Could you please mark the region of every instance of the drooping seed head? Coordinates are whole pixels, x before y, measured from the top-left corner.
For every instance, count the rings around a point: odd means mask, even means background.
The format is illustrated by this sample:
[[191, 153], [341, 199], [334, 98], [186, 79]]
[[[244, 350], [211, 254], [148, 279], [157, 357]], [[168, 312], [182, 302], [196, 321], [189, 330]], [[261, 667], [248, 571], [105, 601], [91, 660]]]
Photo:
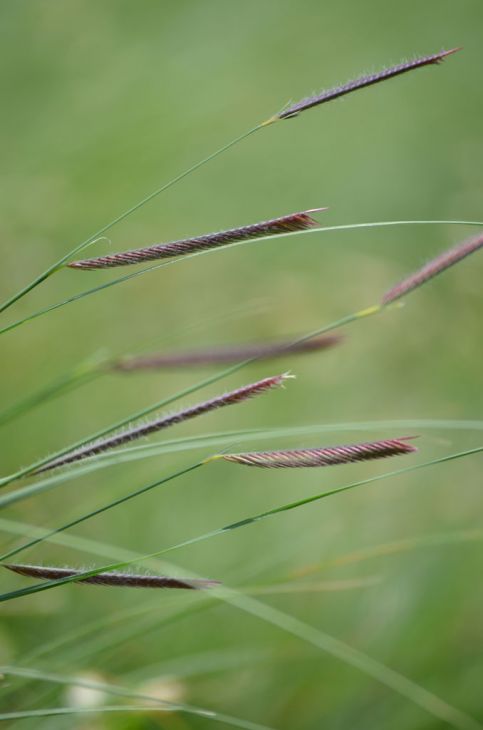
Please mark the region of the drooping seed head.
[[240, 464], [265, 468], [284, 468], [323, 467], [378, 459], [415, 452], [416, 448], [407, 442], [411, 437], [403, 437], [403, 438], [319, 448], [240, 453], [236, 454], [224, 454], [217, 457], [222, 459]]
[[[209, 588], [219, 585], [219, 581], [200, 579], [185, 579], [162, 576], [113, 572], [105, 572], [92, 576], [81, 578], [76, 582], [107, 586], [145, 588], [167, 588], [196, 590]], [[81, 575], [84, 571], [73, 569], [41, 566], [10, 564], [3, 564], [4, 567], [18, 574], [30, 577], [51, 580], [56, 580]]]
[[68, 267], [87, 270], [110, 268], [185, 255], [247, 240], [304, 230], [319, 225], [316, 220], [312, 218], [310, 214], [327, 210], [324, 208], [316, 208], [249, 225], [242, 227], [204, 235], [198, 237], [154, 245], [98, 257], [69, 262]]
[[403, 280], [388, 291], [384, 296], [382, 300], [383, 304], [386, 305], [399, 299], [411, 291], [422, 285], [430, 279], [441, 273], [461, 260], [483, 247], [483, 233], [460, 243], [446, 251], [430, 261], [420, 269]]
[[455, 48], [450, 50], [418, 58], [411, 61], [404, 62], [376, 73], [362, 76], [357, 79], [309, 97], [289, 106], [264, 123], [268, 124], [280, 119], [286, 119], [293, 118], [308, 109], [330, 101], [363, 88], [367, 87], [424, 66], [439, 64], [445, 57], [456, 52], [460, 48]]
[[258, 343], [236, 346], [227, 346], [209, 349], [140, 356], [123, 357], [111, 367], [116, 371], [129, 372], [150, 369], [172, 368], [210, 365], [215, 364], [226, 364], [250, 359], [263, 360], [281, 357], [288, 355], [309, 353], [329, 349], [342, 342], [344, 338], [340, 335], [327, 335], [292, 344], [290, 342]]
[[283, 385], [287, 379], [295, 377], [287, 373], [269, 377], [226, 393], [170, 415], [162, 416], [151, 421], [130, 428], [122, 432], [103, 438], [60, 456], [50, 461], [32, 473], [38, 474], [91, 457], [149, 435], [193, 418], [223, 407], [237, 404], [275, 388]]

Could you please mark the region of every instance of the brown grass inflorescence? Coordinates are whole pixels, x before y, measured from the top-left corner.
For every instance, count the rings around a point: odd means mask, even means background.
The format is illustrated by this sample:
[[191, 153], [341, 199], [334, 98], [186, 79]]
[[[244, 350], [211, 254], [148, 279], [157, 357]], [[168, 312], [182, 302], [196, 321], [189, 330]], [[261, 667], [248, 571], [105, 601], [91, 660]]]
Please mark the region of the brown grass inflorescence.
[[32, 473], [37, 474], [82, 460], [99, 454], [111, 449], [122, 446], [132, 441], [149, 435], [174, 425], [223, 407], [237, 404], [280, 386], [288, 379], [294, 377], [286, 373], [280, 375], [269, 377], [251, 384], [247, 385], [173, 414], [160, 417], [149, 422], [138, 425], [124, 431], [83, 446], [47, 463]]
[[328, 349], [340, 344], [344, 339], [342, 335], [333, 334], [318, 337], [302, 342], [286, 342], [252, 343], [244, 345], [225, 346], [196, 350], [168, 353], [157, 353], [141, 356], [124, 356], [112, 365], [112, 369], [123, 372], [128, 372], [144, 370], [225, 364], [251, 359], [262, 360], [280, 357], [287, 355], [311, 353]]
[[406, 442], [412, 437], [401, 437], [403, 438], [329, 447], [257, 452], [252, 452], [233, 454], [225, 454], [215, 457], [240, 464], [266, 468], [284, 468], [321, 467], [365, 461], [415, 452], [417, 448]]
[[442, 51], [438, 53], [417, 58], [411, 61], [403, 62], [397, 65], [369, 75], [365, 75], [341, 85], [306, 98], [284, 109], [265, 123], [266, 124], [272, 123], [278, 119], [286, 119], [293, 118], [308, 109], [330, 101], [358, 90], [381, 82], [424, 66], [438, 64], [446, 57], [461, 49], [455, 48], [447, 51]]
[[86, 270], [110, 268], [135, 264], [153, 260], [168, 258], [190, 254], [222, 246], [247, 240], [299, 231], [318, 226], [318, 222], [309, 214], [327, 210], [324, 208], [314, 208], [242, 227], [204, 235], [188, 239], [152, 245], [145, 247], [112, 254], [104, 256], [74, 261], [67, 265], [72, 268]]
[[[105, 572], [92, 576], [81, 578], [76, 582], [107, 586], [145, 588], [170, 588], [195, 590], [208, 588], [219, 585], [219, 581], [200, 579], [185, 579], [154, 575], [111, 572]], [[81, 575], [83, 571], [75, 569], [28, 565], [8, 564], [2, 566], [18, 574], [35, 578], [42, 578], [48, 580], [56, 580]]]
[[419, 270], [404, 279], [399, 283], [390, 289], [384, 296], [382, 301], [385, 306], [399, 299], [411, 291], [420, 286], [430, 279], [441, 273], [461, 260], [483, 247], [483, 232], [476, 236], [466, 240], [449, 249], [430, 261]]

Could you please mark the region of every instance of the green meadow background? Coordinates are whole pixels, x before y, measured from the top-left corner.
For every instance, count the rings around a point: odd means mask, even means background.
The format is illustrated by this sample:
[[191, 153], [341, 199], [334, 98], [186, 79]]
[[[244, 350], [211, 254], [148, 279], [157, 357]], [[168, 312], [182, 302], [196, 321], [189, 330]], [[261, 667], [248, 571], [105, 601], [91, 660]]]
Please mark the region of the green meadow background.
[[[1, 299], [7, 298], [60, 256], [152, 190], [281, 108], [287, 102], [414, 56], [465, 46], [440, 66], [420, 70], [264, 129], [208, 164], [115, 227], [89, 251], [92, 255], [229, 228], [308, 208], [330, 206], [318, 219], [323, 225], [399, 220], [483, 220], [482, 62], [483, 8], [478, 0], [391, 3], [381, 0], [224, 1], [32, 0], [0, 5], [0, 191]], [[312, 446], [420, 433], [417, 456], [327, 470], [262, 471], [215, 462], [66, 532], [145, 555], [263, 511], [348, 483], [481, 445], [482, 255], [467, 260], [407, 298], [405, 307], [347, 326], [345, 343], [331, 351], [255, 364], [181, 401], [184, 406], [286, 369], [298, 376], [283, 390], [177, 427], [154, 441], [249, 429], [321, 425], [320, 433], [233, 443], [233, 450]], [[240, 591], [258, 589], [256, 599], [346, 643], [407, 677], [483, 723], [481, 456], [476, 455], [374, 483], [167, 554], [179, 571], [213, 577]], [[447, 724], [359, 670], [278, 627], [222, 601], [206, 602], [206, 596], [70, 585], [1, 604], [0, 663], [118, 684], [283, 730], [435, 730]], [[475, 231], [468, 226], [441, 224], [323, 232], [250, 244], [180, 262], [64, 307], [2, 335], [0, 397], [5, 409], [94, 357], [271, 340], [300, 335], [377, 302], [387, 288], [432, 256]], [[215, 367], [122, 375], [103, 375], [1, 427], [1, 471], [3, 476], [216, 372]], [[54, 489], [8, 507], [1, 516], [3, 550], [23, 542], [30, 526], [55, 527], [213, 453], [207, 446], [120, 464], [65, 481]], [[14, 728], [147, 730], [224, 727], [229, 725], [180, 713], [128, 713], [32, 719], [9, 723]], [[1, 687], [3, 712], [89, 704], [105, 698], [47, 682], [6, 678]], [[125, 272], [61, 271], [2, 315], [4, 325]], [[93, 567], [110, 562], [108, 556], [45, 542], [18, 558], [24, 562]], [[29, 579], [4, 573], [2, 591], [31, 585]], [[291, 593], [269, 592], [272, 583], [290, 583]], [[437, 427], [378, 421], [441, 421]], [[64, 636], [72, 639], [57, 648], [49, 645]], [[112, 704], [134, 701], [105, 697]]]

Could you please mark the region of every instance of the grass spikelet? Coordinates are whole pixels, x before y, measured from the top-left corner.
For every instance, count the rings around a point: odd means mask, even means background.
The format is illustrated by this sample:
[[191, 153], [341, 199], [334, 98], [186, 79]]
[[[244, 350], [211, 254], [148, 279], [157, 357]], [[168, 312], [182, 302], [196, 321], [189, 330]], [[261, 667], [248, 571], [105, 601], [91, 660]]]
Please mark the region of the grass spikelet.
[[403, 438], [321, 448], [240, 453], [236, 454], [225, 454], [214, 457], [240, 464], [265, 468], [286, 468], [321, 467], [365, 461], [415, 452], [417, 448], [406, 442], [412, 437], [401, 437]]
[[180, 352], [152, 354], [143, 356], [132, 356], [124, 357], [112, 365], [112, 369], [123, 372], [168, 368], [191, 367], [220, 364], [226, 364], [251, 359], [262, 360], [280, 357], [287, 355], [310, 353], [331, 348], [342, 342], [344, 338], [340, 335], [326, 335], [303, 342], [293, 343], [287, 342], [257, 343], [235, 346], [225, 346], [208, 349]]
[[112, 254], [105, 256], [73, 261], [67, 265], [72, 268], [86, 270], [110, 268], [135, 264], [153, 260], [176, 257], [229, 244], [252, 239], [298, 231], [318, 226], [318, 222], [309, 214], [327, 210], [324, 208], [316, 208], [233, 229], [208, 234], [193, 238], [154, 245]]
[[461, 49], [455, 48], [447, 51], [442, 51], [438, 53], [417, 58], [411, 61], [404, 62], [373, 74], [361, 76], [357, 79], [344, 84], [303, 99], [296, 103], [291, 105], [284, 109], [265, 123], [266, 124], [282, 119], [294, 118], [304, 111], [311, 108], [330, 101], [350, 93], [386, 80], [424, 66], [438, 64], [446, 57]]
[[[185, 579], [154, 575], [113, 572], [106, 572], [80, 579], [75, 582], [81, 582], [105, 586], [141, 588], [167, 588], [196, 590], [209, 588], [218, 585], [220, 581], [199, 579]], [[36, 578], [51, 580], [56, 580], [81, 575], [83, 571], [77, 569], [15, 564], [2, 564], [6, 569], [21, 575]]]
[[31, 473], [37, 474], [91, 457], [167, 428], [174, 425], [223, 407], [240, 403], [248, 399], [262, 394], [269, 390], [280, 386], [288, 379], [294, 377], [286, 372], [285, 374], [269, 377], [226, 393], [188, 408], [169, 415], [162, 416], [146, 423], [134, 426], [122, 432], [86, 445], [49, 462]]
[[422, 285], [430, 279], [441, 273], [461, 260], [480, 249], [483, 245], [483, 232], [478, 235], [466, 240], [456, 245], [433, 259], [416, 272], [412, 274], [390, 289], [384, 296], [382, 301], [384, 305], [388, 304], [399, 299], [414, 289]]

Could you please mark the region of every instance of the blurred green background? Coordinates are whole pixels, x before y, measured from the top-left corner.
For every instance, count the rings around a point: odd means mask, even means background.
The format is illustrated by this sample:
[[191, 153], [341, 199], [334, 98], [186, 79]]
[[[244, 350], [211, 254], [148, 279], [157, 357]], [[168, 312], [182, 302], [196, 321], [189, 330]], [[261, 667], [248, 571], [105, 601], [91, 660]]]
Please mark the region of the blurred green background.
[[[483, 219], [482, 65], [483, 9], [479, 0], [429, 0], [395, 5], [382, 0], [205, 2], [125, 0], [49, 2], [1, 3], [0, 231], [2, 300], [12, 294], [57, 258], [155, 188], [294, 99], [405, 59], [457, 46], [465, 49], [439, 67], [420, 70], [263, 130], [199, 170], [109, 232], [111, 243], [98, 242], [95, 252], [117, 250], [242, 225], [306, 208], [331, 206], [318, 220], [328, 225], [387, 220]], [[481, 721], [482, 633], [481, 458], [477, 455], [364, 487], [167, 555], [181, 569], [216, 578], [235, 588], [289, 581], [327, 589], [258, 598], [381, 661]], [[1, 662], [158, 691], [161, 696], [221, 711], [276, 728], [377, 730], [444, 727], [443, 723], [370, 677], [282, 630], [221, 602], [205, 607], [201, 596], [68, 586], [2, 604]], [[433, 255], [475, 230], [464, 226], [438, 225], [339, 231], [257, 243], [181, 262], [65, 307], [2, 337], [0, 391], [4, 408], [58, 378], [98, 351], [119, 354], [275, 339], [304, 333], [376, 302], [388, 287]], [[412, 295], [404, 308], [349, 326], [346, 343], [330, 352], [257, 364], [182, 401], [184, 405], [290, 368], [298, 377], [283, 391], [175, 428], [166, 438], [258, 427], [334, 424], [333, 432], [251, 443], [250, 448], [316, 445], [407, 434], [407, 428], [340, 429], [344, 423], [408, 419], [475, 420], [481, 417], [482, 309], [482, 260], [475, 256]], [[328, 470], [264, 472], [215, 463], [83, 524], [71, 533], [141, 553], [152, 552], [264, 510], [326, 489], [480, 445], [481, 430], [452, 428], [420, 429], [419, 454], [409, 459]], [[2, 427], [2, 474], [8, 473], [200, 380], [214, 369], [102, 377]], [[3, 518], [52, 528], [212, 453], [206, 448], [123, 464], [72, 480], [4, 511]], [[184, 715], [126, 715], [25, 720], [14, 724], [20, 728], [205, 728], [216, 722]], [[62, 271], [3, 314], [5, 324], [118, 274]], [[86, 700], [72, 689], [12, 679], [3, 690], [3, 711], [81, 704]], [[45, 543], [21, 557], [29, 563], [103, 565], [107, 558]], [[100, 619], [98, 630], [28, 663], [29, 652]], [[341, 558], [371, 547], [410, 539], [382, 556], [350, 561]], [[29, 584], [27, 579], [2, 574], [4, 591]], [[2, 532], [6, 548], [24, 539]]]

